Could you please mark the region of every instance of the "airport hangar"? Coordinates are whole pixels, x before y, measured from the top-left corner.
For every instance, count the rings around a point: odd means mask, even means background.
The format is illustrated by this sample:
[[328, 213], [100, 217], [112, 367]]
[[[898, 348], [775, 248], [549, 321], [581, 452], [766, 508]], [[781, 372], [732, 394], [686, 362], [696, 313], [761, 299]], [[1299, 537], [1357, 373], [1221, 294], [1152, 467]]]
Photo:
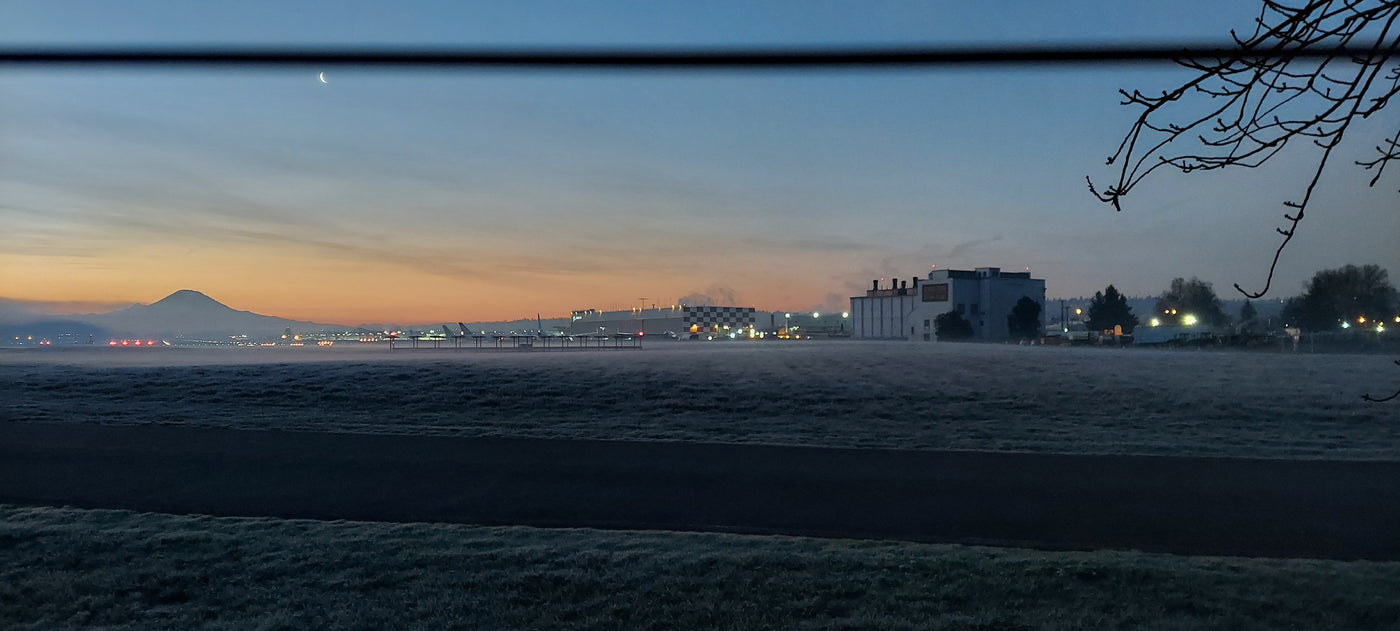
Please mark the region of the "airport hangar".
[[629, 310], [601, 312], [593, 309], [579, 310], [571, 312], [571, 322], [565, 331], [567, 335], [614, 334], [674, 335], [682, 338], [691, 335], [715, 336], [728, 335], [748, 337], [755, 327], [755, 309], [751, 307], [677, 305], [669, 307], [648, 309], [636, 308]]
[[1029, 272], [1004, 272], [994, 266], [972, 270], [934, 269], [924, 278], [914, 277], [909, 281], [891, 281], [889, 288], [881, 288], [877, 279], [865, 295], [850, 297], [853, 337], [869, 339], [903, 339], [919, 341], [934, 341], [934, 319], [943, 313], [957, 311], [972, 324], [974, 341], [1003, 341], [1009, 338], [1007, 317], [1021, 296], [1029, 297], [1041, 306], [1040, 331], [1044, 328], [1046, 293], [1044, 279], [1033, 279]]

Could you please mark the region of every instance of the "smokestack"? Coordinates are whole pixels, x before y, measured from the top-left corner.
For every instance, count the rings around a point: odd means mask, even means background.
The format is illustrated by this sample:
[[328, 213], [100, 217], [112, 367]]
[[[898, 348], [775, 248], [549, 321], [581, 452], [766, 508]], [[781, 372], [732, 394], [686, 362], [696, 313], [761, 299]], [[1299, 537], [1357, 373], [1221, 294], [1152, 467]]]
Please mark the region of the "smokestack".
[[879, 287], [878, 288], [879, 281], [880, 280], [876, 279], [872, 281], [872, 290], [878, 291]]
[[900, 289], [905, 290], [903, 289], [907, 289], [907, 281], [901, 281], [900, 286], [901, 284]]

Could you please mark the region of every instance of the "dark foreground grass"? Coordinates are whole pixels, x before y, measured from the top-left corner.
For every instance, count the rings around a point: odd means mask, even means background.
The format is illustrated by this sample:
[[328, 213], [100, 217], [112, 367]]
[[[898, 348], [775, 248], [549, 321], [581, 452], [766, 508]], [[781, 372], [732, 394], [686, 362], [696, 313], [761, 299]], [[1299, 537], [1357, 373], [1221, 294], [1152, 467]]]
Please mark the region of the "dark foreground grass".
[[975, 629], [1223, 628], [1390, 629], [1400, 627], [1400, 563], [1181, 557], [1119, 552], [1059, 553], [943, 545], [749, 536], [193, 517], [124, 512], [0, 506], [0, 629], [46, 629], [78, 627], [259, 629], [358, 628], [488, 629], [511, 628], [741, 629], [762, 628]]

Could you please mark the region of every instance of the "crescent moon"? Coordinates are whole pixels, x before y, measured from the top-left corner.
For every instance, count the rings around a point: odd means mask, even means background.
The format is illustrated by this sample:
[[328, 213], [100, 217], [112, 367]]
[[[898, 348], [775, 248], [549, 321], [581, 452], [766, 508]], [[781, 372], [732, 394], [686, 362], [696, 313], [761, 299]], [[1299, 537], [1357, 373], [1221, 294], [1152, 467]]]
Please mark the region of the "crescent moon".
[[328, 82], [327, 81], [324, 75], [324, 72], [320, 72], [318, 76], [320, 82], [324, 84]]

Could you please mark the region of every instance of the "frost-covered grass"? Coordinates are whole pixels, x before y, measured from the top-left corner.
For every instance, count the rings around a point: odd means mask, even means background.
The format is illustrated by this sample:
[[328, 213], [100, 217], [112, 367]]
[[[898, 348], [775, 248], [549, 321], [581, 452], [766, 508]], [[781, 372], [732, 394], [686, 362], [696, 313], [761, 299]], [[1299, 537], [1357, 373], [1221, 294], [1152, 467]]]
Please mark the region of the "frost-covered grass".
[[0, 351], [0, 381], [6, 384], [0, 420], [118, 424], [169, 424], [233, 428], [382, 433], [726, 442], [868, 447], [1346, 459], [1400, 459], [1400, 417], [1395, 406], [1362, 402], [1360, 394], [1390, 392], [1398, 375], [1386, 356], [892, 343], [848, 342], [802, 343], [652, 343], [643, 351], [493, 353], [346, 349], [36, 349]]
[[788, 629], [815, 628], [913, 629], [1278, 629], [1393, 629], [1400, 625], [1400, 563], [1184, 557], [1126, 552], [1048, 552], [908, 543], [749, 536], [195, 517], [0, 505], [0, 626], [6, 629], [111, 628], [305, 629], [310, 628]]

